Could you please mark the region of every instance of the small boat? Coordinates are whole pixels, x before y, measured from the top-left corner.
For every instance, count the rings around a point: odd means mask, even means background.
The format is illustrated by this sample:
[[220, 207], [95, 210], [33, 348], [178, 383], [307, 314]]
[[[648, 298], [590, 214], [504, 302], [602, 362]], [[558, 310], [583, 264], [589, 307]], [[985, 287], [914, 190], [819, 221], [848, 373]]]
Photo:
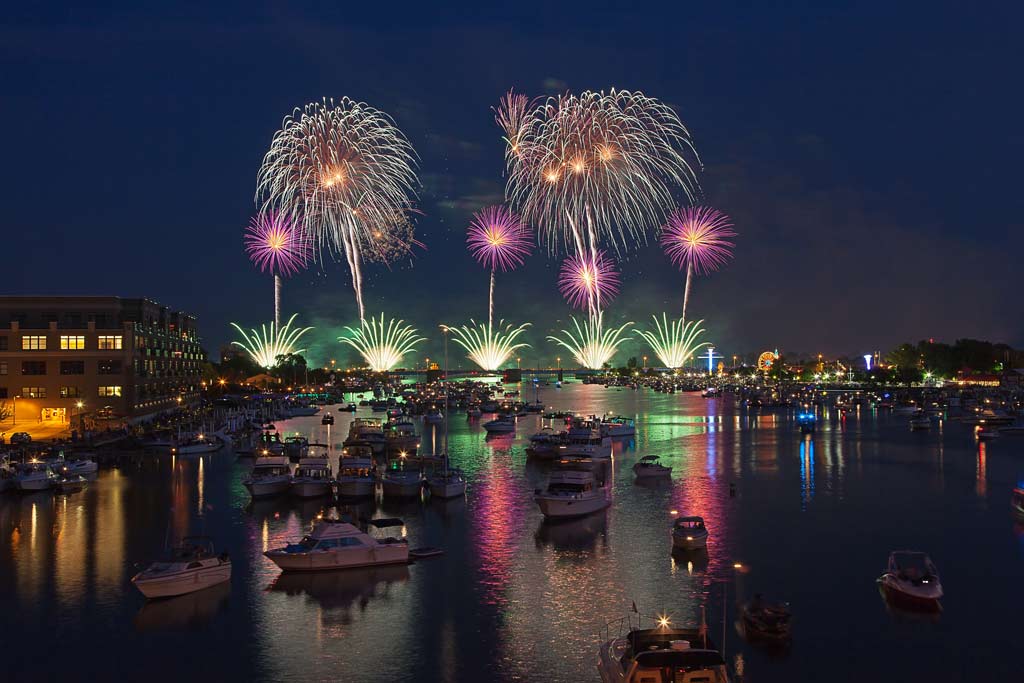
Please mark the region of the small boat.
[[600, 486], [590, 468], [572, 463], [564, 462], [551, 473], [547, 487], [535, 491], [534, 499], [544, 516], [549, 519], [578, 517], [604, 510], [612, 503], [604, 487]]
[[740, 616], [744, 634], [748, 640], [760, 640], [778, 642], [789, 640], [791, 633], [791, 614], [788, 603], [771, 603], [764, 601], [761, 594], [755, 594], [751, 600], [740, 607]]
[[53, 487], [58, 479], [57, 475], [52, 471], [46, 463], [35, 460], [19, 465], [14, 476], [15, 487], [22, 492], [34, 492], [47, 490]]
[[459, 497], [465, 495], [467, 486], [466, 478], [461, 470], [456, 468], [449, 468], [447, 456], [443, 456], [444, 466], [443, 470], [429, 476], [427, 482], [432, 497], [447, 499]]
[[185, 537], [181, 545], [173, 550], [167, 559], [153, 563], [130, 580], [147, 598], [166, 598], [195, 592], [231, 580], [231, 561], [226, 553], [217, 555], [214, 550], [212, 540], [206, 537]]
[[291, 465], [289, 459], [285, 456], [275, 456], [271, 455], [255, 458], [252, 472], [242, 480], [243, 485], [253, 498], [277, 495], [288, 491], [291, 485], [292, 477]]
[[560, 453], [560, 447], [566, 443], [567, 432], [556, 432], [550, 427], [545, 427], [539, 432], [530, 437], [530, 445], [525, 449], [528, 456], [543, 459], [552, 459], [558, 457]]
[[706, 547], [709, 534], [702, 517], [696, 516], [687, 516], [676, 519], [671, 532], [673, 547], [682, 550], [698, 550]]
[[728, 683], [729, 679], [725, 660], [709, 638], [707, 625], [702, 623], [699, 628], [683, 629], [672, 628], [667, 618], [659, 618], [657, 627], [649, 629], [631, 628], [627, 635], [609, 639], [600, 646], [597, 667], [602, 683], [660, 683], [670, 681], [680, 683]]
[[1024, 517], [1024, 485], [1022, 485], [1013, 489], [1011, 496], [1011, 509], [1018, 515]]
[[806, 434], [815, 432], [816, 428], [816, 417], [815, 413], [804, 411], [797, 414], [797, 423], [802, 433]]
[[302, 459], [308, 457], [309, 445], [308, 440], [304, 437], [296, 435], [285, 439], [284, 446], [284, 452], [291, 462], [297, 463]]
[[635, 422], [632, 418], [628, 418], [619, 416], [608, 416], [601, 419], [601, 429], [603, 433], [612, 438], [619, 438], [635, 436]]
[[[318, 571], [392, 564], [407, 564], [409, 560], [409, 549], [406, 539], [392, 537], [378, 538], [344, 520], [324, 519], [314, 523], [311, 533], [296, 543], [267, 551], [263, 554], [284, 571]], [[388, 519], [366, 520], [367, 528], [372, 527], [380, 529], [404, 525], [401, 519]]]
[[633, 467], [634, 474], [638, 479], [645, 478], [670, 476], [673, 468], [661, 464], [658, 456], [643, 456]]
[[171, 449], [171, 452], [180, 455], [200, 455], [217, 451], [223, 447], [223, 442], [215, 437], [207, 437], [201, 433], [193, 439], [178, 444]]
[[389, 467], [380, 477], [384, 497], [409, 498], [419, 496], [424, 482], [422, 474], [418, 469], [406, 469], [406, 462], [392, 462], [393, 467]]
[[57, 490], [62, 493], [69, 493], [82, 490], [87, 485], [88, 481], [83, 475], [73, 475], [61, 477], [57, 479], [54, 485]]
[[435, 424], [443, 422], [444, 416], [439, 409], [434, 408], [429, 411], [425, 413], [423, 419], [425, 423]]
[[915, 551], [895, 551], [890, 554], [887, 571], [878, 579], [887, 599], [920, 608], [939, 609], [939, 600], [944, 596], [937, 569], [926, 553]]
[[347, 405], [338, 409], [338, 412], [348, 412], [353, 413], [357, 412], [357, 407], [355, 403], [348, 403]]
[[322, 457], [307, 457], [300, 460], [291, 481], [290, 490], [292, 495], [302, 498], [313, 498], [327, 495], [332, 492], [333, 479], [329, 459], [325, 456]]
[[59, 474], [65, 477], [83, 476], [87, 479], [93, 479], [97, 475], [98, 469], [97, 463], [90, 459], [82, 458], [81, 459], [65, 460], [63, 464], [59, 469]]
[[333, 425], [335, 422], [335, 417], [330, 413], [325, 412], [321, 420], [321, 425]]
[[931, 430], [931, 422], [930, 418], [927, 414], [920, 412], [909, 420], [910, 431], [916, 431]]
[[516, 427], [516, 423], [513, 417], [505, 415], [501, 415], [493, 420], [486, 422], [481, 426], [489, 433], [510, 433], [515, 431]]
[[289, 417], [294, 417], [313, 416], [320, 412], [320, 408], [316, 406], [299, 404], [286, 409]]

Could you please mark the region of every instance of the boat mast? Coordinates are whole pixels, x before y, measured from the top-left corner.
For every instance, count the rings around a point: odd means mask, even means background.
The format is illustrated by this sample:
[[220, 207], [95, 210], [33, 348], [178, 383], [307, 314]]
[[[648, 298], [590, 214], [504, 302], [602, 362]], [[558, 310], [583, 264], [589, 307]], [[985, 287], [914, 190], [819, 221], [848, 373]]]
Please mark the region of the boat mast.
[[449, 406], [448, 383], [447, 373], [448, 371], [448, 327], [443, 325], [442, 329], [444, 334], [444, 374], [443, 378], [444, 388], [444, 438], [443, 442], [444, 456], [444, 474], [448, 475], [448, 422]]

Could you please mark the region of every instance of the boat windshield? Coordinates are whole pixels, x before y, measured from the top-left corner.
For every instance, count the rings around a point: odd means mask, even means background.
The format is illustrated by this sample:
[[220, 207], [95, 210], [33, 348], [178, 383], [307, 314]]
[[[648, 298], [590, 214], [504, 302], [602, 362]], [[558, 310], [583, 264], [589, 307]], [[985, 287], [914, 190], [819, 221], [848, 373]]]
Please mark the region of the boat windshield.
[[893, 561], [900, 576], [912, 580], [930, 576], [935, 574], [935, 569], [928, 557], [922, 553], [901, 553], [894, 554]]

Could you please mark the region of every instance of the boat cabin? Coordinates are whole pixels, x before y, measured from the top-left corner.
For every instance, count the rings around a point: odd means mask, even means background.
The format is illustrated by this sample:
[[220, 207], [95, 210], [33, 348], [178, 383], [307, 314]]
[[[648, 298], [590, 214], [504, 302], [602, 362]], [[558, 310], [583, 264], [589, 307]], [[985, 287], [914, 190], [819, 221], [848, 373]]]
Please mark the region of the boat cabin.
[[675, 519], [674, 528], [689, 531], [702, 531], [706, 530], [703, 518], [698, 516], [691, 516], [687, 517], [682, 517]]
[[696, 629], [655, 628], [631, 631], [627, 637], [627, 648], [621, 662], [630, 683], [725, 683], [725, 661], [703, 631]]

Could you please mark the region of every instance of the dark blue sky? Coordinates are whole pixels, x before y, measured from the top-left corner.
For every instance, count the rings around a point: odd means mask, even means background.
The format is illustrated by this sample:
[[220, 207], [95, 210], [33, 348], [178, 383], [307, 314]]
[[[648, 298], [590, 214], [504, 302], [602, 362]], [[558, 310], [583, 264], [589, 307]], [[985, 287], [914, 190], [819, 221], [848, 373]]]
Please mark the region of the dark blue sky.
[[[1024, 13], [1014, 2], [983, 8], [969, 3], [664, 3], [519, 3], [501, 6], [370, 3], [236, 3], [89, 8], [78, 2], [7, 8], [0, 24], [4, 143], [4, 292], [142, 295], [197, 314], [210, 356], [231, 337], [228, 320], [254, 324], [272, 317], [272, 282], [251, 268], [241, 248], [241, 234], [252, 212], [256, 168], [285, 113], [325, 96], [358, 98], [390, 113], [422, 157], [419, 237], [428, 247], [410, 268], [367, 267], [367, 310], [396, 312], [425, 329], [486, 315], [487, 274], [464, 251], [464, 232], [470, 210], [503, 197], [503, 146], [489, 109], [510, 86], [532, 95], [582, 89], [636, 88], [674, 105], [694, 135], [705, 166], [701, 181], [709, 203], [733, 216], [739, 236], [734, 263], [694, 285], [690, 315], [704, 317], [712, 339], [726, 355], [770, 347], [813, 353], [861, 353], [921, 338], [981, 337], [1024, 345], [1018, 271], [1022, 246], [1019, 160], [1024, 156], [1018, 32]], [[557, 262], [539, 253], [526, 268], [498, 278], [497, 314], [534, 325], [525, 361], [545, 362], [557, 352], [543, 339], [569, 312], [555, 289]], [[321, 327], [311, 356], [346, 358], [328, 339], [357, 313], [342, 263], [285, 282], [285, 309]], [[681, 305], [683, 279], [654, 245], [632, 253], [622, 265], [625, 284], [608, 317], [639, 322]], [[645, 353], [638, 343], [622, 355]], [[437, 341], [420, 354], [437, 354]]]

